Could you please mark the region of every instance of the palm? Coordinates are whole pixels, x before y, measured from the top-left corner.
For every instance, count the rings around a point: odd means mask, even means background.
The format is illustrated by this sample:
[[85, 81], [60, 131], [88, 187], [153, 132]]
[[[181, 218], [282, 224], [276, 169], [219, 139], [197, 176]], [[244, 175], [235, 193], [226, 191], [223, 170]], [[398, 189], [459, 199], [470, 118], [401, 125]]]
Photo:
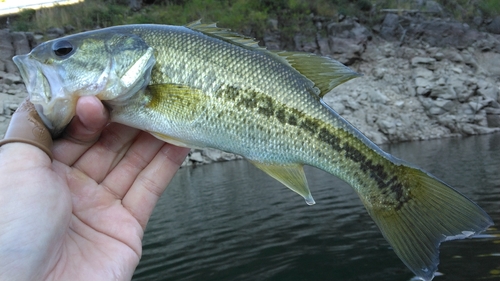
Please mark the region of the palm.
[[[15, 268], [24, 270], [24, 276], [61, 280], [125, 280], [130, 279], [141, 255], [141, 241], [147, 221], [158, 198], [177, 169], [187, 150], [164, 143], [143, 132], [113, 123], [106, 127], [97, 142], [92, 141], [98, 134], [95, 130], [103, 126], [107, 119], [91, 113], [88, 118], [100, 118], [96, 120], [87, 120], [82, 123], [95, 124], [95, 128], [84, 128], [78, 124], [72, 124], [68, 132], [68, 137], [55, 143], [53, 151], [55, 161], [51, 164], [43, 153], [37, 149], [35, 156], [45, 159], [38, 165], [25, 165], [24, 169], [16, 169], [15, 165], [11, 165], [12, 172], [17, 174], [10, 186], [19, 186], [29, 181], [30, 202], [23, 203], [30, 208], [23, 208], [19, 216], [32, 218], [32, 223], [20, 223], [12, 230], [3, 236], [0, 231], [0, 240], [12, 248], [23, 249], [16, 255], [5, 255], [14, 261]], [[33, 153], [31, 145], [28, 150], [30, 163], [39, 163], [33, 160]], [[9, 197], [19, 197], [19, 190], [13, 189]], [[36, 266], [24, 267], [28, 260], [33, 260]], [[0, 245], [0, 258], [3, 258], [3, 253]], [[29, 171], [29, 178], [22, 174]], [[14, 270], [11, 263], [7, 269]], [[26, 163], [22, 158], [17, 163]], [[73, 136], [78, 136], [78, 141], [74, 140]]]

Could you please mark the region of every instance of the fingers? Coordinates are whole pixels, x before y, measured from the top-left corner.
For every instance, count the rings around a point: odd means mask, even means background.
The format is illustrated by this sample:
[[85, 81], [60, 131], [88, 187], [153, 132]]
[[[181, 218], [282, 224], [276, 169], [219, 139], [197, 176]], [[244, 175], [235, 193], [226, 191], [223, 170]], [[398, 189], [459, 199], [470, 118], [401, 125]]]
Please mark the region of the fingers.
[[155, 205], [178, 169], [189, 152], [189, 148], [178, 147], [171, 144], [165, 143], [149, 164], [139, 174], [132, 185], [130, 189], [126, 194], [122, 201], [123, 206], [136, 218], [144, 230]]
[[136, 129], [123, 125], [115, 123], [112, 123], [104, 128], [97, 142], [94, 143], [73, 165], [73, 167], [79, 170], [98, 183], [101, 183], [112, 169], [118, 164], [132, 144], [140, 131]]
[[118, 199], [122, 199], [128, 191], [141, 171], [148, 165], [163, 146], [164, 142], [157, 139], [145, 132], [141, 132], [136, 139], [123, 158], [102, 182], [102, 185]]
[[76, 111], [76, 115], [66, 129], [62, 138], [55, 141], [53, 149], [54, 158], [59, 161], [69, 166], [70, 166], [92, 145], [96, 142], [101, 132], [107, 123], [109, 118], [109, 114], [101, 102], [95, 96], [83, 96], [77, 102]]

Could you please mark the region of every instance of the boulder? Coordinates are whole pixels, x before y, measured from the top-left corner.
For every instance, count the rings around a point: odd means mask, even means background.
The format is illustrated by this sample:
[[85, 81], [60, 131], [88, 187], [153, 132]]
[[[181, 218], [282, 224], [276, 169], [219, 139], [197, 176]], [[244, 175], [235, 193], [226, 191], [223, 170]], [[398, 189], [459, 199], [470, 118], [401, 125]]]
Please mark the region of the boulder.
[[403, 29], [400, 23], [399, 24], [400, 19], [398, 15], [392, 13], [388, 13], [385, 17], [383, 22], [380, 28], [380, 35], [383, 39], [387, 40], [392, 41], [400, 40], [404, 30]]
[[25, 32], [13, 32], [11, 35], [12, 40], [12, 44], [15, 50], [15, 55], [22, 55], [27, 54], [31, 51], [31, 47], [29, 42], [28, 37]]
[[17, 71], [17, 67], [14, 64], [11, 59], [15, 54], [15, 50], [12, 44], [12, 40], [10, 31], [7, 29], [4, 29], [0, 30], [0, 71], [5, 71], [9, 73], [13, 73]]
[[486, 30], [491, 33], [498, 34], [500, 34], [500, 15], [498, 16], [497, 16], [486, 26]]
[[266, 48], [270, 50], [281, 50], [281, 43], [280, 36], [279, 32], [273, 31], [266, 31], [264, 34], [263, 41]]
[[[456, 22], [436, 21], [429, 21], [421, 24], [414, 30], [416, 38], [419, 38], [433, 46], [443, 47], [450, 46], [463, 49], [469, 46], [480, 38], [481, 36], [478, 31], [470, 29], [468, 25]], [[416, 35], [421, 33], [421, 36]]]
[[426, 12], [439, 15], [443, 13], [443, 9], [440, 4], [435, 1], [429, 0], [428, 0], [423, 3], [425, 3], [424, 8]]
[[350, 65], [361, 58], [361, 55], [364, 51], [364, 46], [357, 44], [355, 40], [346, 38], [333, 37], [329, 37], [329, 46], [331, 51], [331, 55], [336, 59], [342, 63], [346, 65]]

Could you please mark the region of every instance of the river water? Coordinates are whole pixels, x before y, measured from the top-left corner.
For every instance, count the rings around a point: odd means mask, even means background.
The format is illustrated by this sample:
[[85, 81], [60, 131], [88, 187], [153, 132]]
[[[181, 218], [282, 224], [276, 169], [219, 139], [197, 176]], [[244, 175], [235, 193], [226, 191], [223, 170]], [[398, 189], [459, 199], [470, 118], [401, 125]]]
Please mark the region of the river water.
[[[132, 280], [201, 280], [205, 281], [242, 280], [290, 281], [319, 280], [378, 280], [393, 281], [410, 280], [413, 275], [392, 251], [369, 216], [351, 187], [333, 176], [313, 168], [305, 167], [311, 191], [317, 203], [314, 207], [306, 205], [303, 199], [244, 160], [180, 169], [158, 204], [148, 225], [144, 239], [143, 256]], [[483, 207], [496, 223], [500, 223], [500, 134], [483, 136], [395, 144], [383, 147], [388, 152], [423, 168], [451, 185]], [[493, 227], [481, 235], [472, 239], [446, 242], [441, 245], [439, 275], [433, 280], [448, 281], [500, 280], [500, 230]]]

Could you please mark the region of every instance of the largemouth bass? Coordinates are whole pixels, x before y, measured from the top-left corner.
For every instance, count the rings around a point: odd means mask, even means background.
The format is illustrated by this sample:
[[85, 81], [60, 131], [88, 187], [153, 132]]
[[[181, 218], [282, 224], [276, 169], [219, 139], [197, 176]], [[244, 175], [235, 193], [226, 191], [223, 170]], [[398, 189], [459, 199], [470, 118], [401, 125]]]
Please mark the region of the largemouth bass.
[[44, 43], [33, 49], [30, 54], [14, 57], [14, 61], [20, 69], [32, 101], [54, 136], [61, 132], [75, 114], [75, 103], [79, 96], [94, 94], [110, 108], [112, 121], [144, 130], [165, 141], [181, 146], [201, 148], [210, 147], [242, 155], [259, 168], [305, 198], [307, 204], [314, 204], [303, 169], [304, 164], [317, 167], [344, 180], [354, 188], [370, 215], [401, 260], [422, 280], [431, 280], [437, 270], [439, 246], [442, 241], [468, 237], [484, 230], [492, 224], [490, 217], [477, 205], [443, 182], [426, 172], [384, 152], [323, 102], [322, 98], [336, 86], [359, 75], [335, 60], [311, 54], [292, 52], [272, 52], [260, 47], [253, 40], [209, 24], [196, 22], [185, 27], [162, 25], [131, 25], [114, 27], [77, 34]]

